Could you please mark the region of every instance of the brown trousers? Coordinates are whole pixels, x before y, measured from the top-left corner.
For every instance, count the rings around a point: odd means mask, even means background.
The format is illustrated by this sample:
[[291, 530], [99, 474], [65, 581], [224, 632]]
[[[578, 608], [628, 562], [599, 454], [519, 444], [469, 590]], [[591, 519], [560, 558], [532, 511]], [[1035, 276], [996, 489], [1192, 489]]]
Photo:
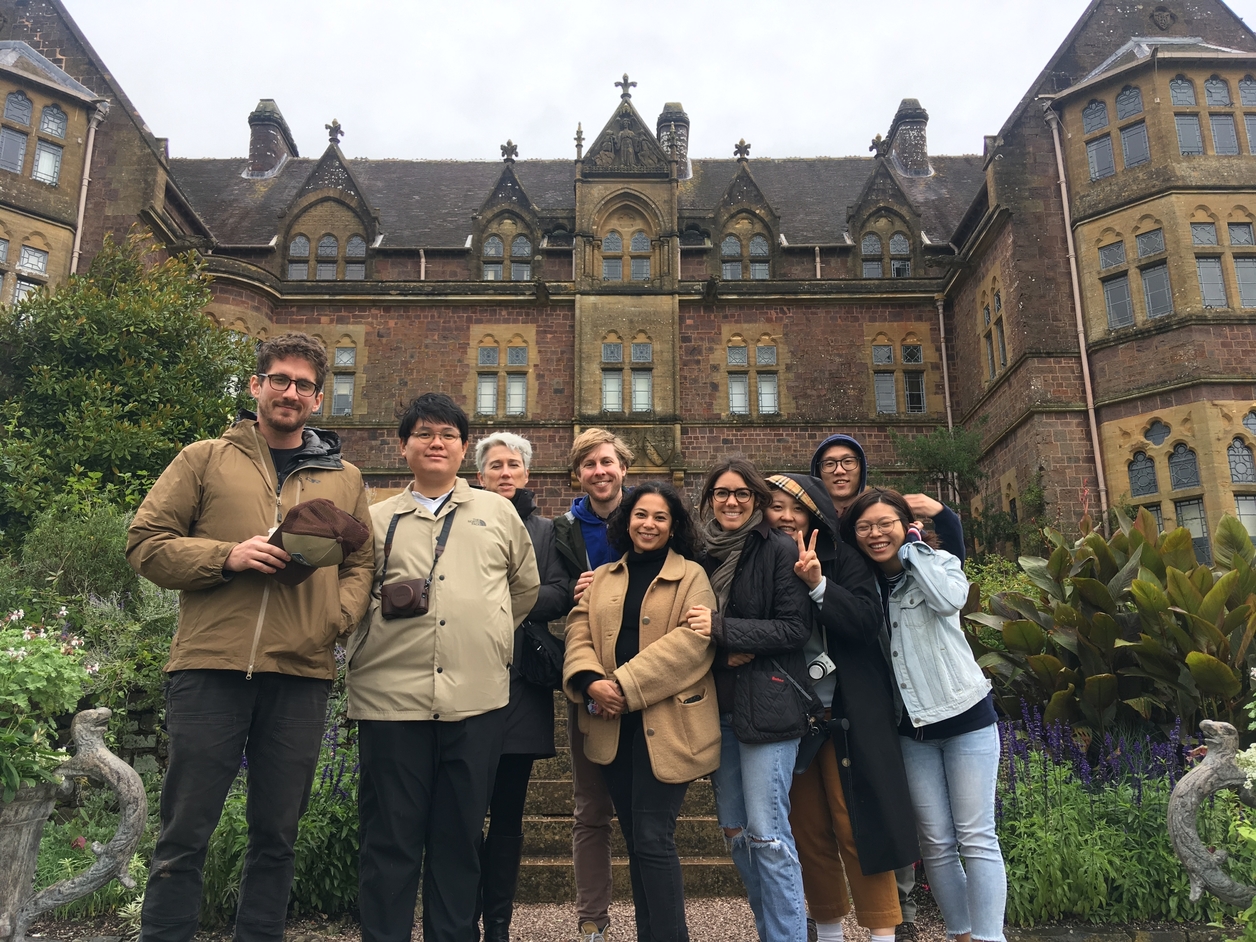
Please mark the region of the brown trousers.
[[801, 864], [805, 897], [811, 917], [821, 923], [836, 922], [850, 912], [852, 896], [858, 924], [866, 928], [881, 928], [899, 925], [901, 916], [894, 870], [869, 876], [862, 873], [833, 745], [830, 741], [825, 743], [807, 771], [794, 777], [790, 795], [791, 804], [790, 821]]
[[614, 808], [603, 774], [603, 768], [590, 761], [584, 753], [584, 737], [578, 726], [578, 704], [568, 703], [568, 725], [574, 795], [573, 856], [576, 890], [577, 924], [592, 920], [601, 929], [609, 922], [608, 910], [612, 897], [611, 841], [611, 824]]

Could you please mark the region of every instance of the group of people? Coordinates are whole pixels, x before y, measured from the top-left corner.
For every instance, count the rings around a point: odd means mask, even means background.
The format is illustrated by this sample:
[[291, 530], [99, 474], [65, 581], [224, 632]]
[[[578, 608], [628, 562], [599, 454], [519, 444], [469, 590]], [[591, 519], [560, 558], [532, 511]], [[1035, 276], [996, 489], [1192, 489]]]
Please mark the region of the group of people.
[[[279, 942], [285, 922], [298, 821], [309, 799], [339, 642], [345, 645], [348, 716], [359, 725], [360, 917], [364, 942], [407, 942], [421, 883], [423, 937], [434, 942], [506, 942], [522, 855], [524, 802], [534, 760], [555, 755], [553, 692], [521, 671], [531, 631], [566, 619], [561, 689], [566, 694], [574, 796], [573, 852], [580, 942], [607, 942], [612, 891], [611, 826], [616, 816], [627, 847], [638, 940], [680, 942], [689, 939], [675, 826], [689, 782], [710, 774], [721, 827], [749, 898], [761, 942], [797, 942], [838, 940], [850, 906], [876, 942], [890, 942], [903, 923], [920, 858], [951, 937], [1002, 942], [1006, 882], [993, 817], [999, 746], [990, 684], [972, 658], [958, 619], [968, 594], [959, 517], [931, 497], [866, 487], [867, 461], [857, 440], [838, 434], [819, 442], [808, 474], [764, 474], [740, 454], [717, 459], [703, 483], [695, 514], [670, 483], [624, 484], [632, 452], [611, 430], [588, 428], [573, 441], [569, 466], [583, 494], [553, 522], [538, 515], [528, 481], [533, 445], [515, 433], [492, 433], [474, 445], [479, 488], [457, 476], [470, 445], [467, 415], [449, 396], [430, 392], [414, 399], [398, 424], [399, 448], [414, 479], [398, 493], [370, 506], [358, 471], [341, 457], [337, 435], [306, 425], [319, 405], [328, 363], [321, 344], [301, 333], [261, 342], [250, 391], [258, 403], [220, 438], [187, 446], [157, 481], [135, 516], [126, 552], [141, 575], [183, 594], [168, 670], [169, 763], [161, 797], [161, 827], [144, 900], [140, 942], [188, 942], [195, 932], [206, 847], [243, 758], [247, 760], [249, 838], [234, 930], [239, 942]], [[369, 529], [371, 537], [320, 565], [273, 536], [294, 506], [322, 497]]]

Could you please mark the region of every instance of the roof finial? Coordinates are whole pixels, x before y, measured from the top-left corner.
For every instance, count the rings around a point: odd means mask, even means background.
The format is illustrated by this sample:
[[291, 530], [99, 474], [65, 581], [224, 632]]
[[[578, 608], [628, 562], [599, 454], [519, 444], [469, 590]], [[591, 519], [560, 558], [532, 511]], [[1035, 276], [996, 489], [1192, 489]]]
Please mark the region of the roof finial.
[[888, 155], [889, 151], [889, 141], [884, 139], [879, 132], [870, 144], [869, 151], [873, 152], [875, 157], [883, 157]]
[[338, 145], [340, 139], [345, 133], [337, 119], [333, 118], [332, 123], [325, 126], [329, 133], [329, 141], [331, 144]]
[[504, 161], [509, 164], [513, 164], [514, 160], [518, 154], [518, 146], [514, 144], [512, 140], [508, 139], [506, 143], [500, 146], [501, 154]]
[[739, 162], [744, 162], [749, 158], [751, 146], [742, 138], [734, 148], [734, 153]]
[[582, 123], [578, 122], [578, 126], [576, 135], [574, 139], [577, 153], [576, 158], [578, 160], [582, 159], [584, 136], [582, 130]]
[[622, 82], [615, 82], [614, 85], [622, 88], [621, 99], [626, 100], [631, 99], [631, 94], [630, 89], [637, 86], [638, 83], [634, 81], [630, 82], [628, 74], [625, 71]]

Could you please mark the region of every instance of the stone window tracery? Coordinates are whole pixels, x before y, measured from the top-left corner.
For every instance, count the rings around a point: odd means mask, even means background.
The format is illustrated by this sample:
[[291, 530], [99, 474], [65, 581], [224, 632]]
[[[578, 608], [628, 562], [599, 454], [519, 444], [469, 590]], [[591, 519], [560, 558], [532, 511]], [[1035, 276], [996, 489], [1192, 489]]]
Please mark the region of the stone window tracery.
[[40, 132], [58, 138], [64, 138], [67, 129], [68, 117], [65, 111], [53, 104], [44, 107], [41, 112]]
[[1001, 291], [997, 277], [992, 279], [990, 295], [983, 294], [982, 310], [982, 332], [986, 363], [987, 382], [992, 381], [1007, 368], [1009, 362], [1007, 340]]
[[1136, 497], [1153, 495], [1158, 493], [1158, 482], [1154, 463], [1145, 453], [1140, 451], [1135, 454], [1128, 467], [1131, 496]]
[[3, 115], [4, 119], [19, 124], [29, 126], [31, 122], [33, 104], [30, 98], [20, 91], [14, 91], [7, 96]]
[[1098, 100], [1092, 100], [1082, 111], [1084, 133], [1089, 134], [1101, 130], [1109, 125], [1106, 102]]
[[1179, 443], [1174, 446], [1168, 460], [1171, 490], [1178, 490], [1200, 486], [1200, 478], [1197, 459], [1195, 453], [1184, 443]]
[[1146, 431], [1145, 436], [1146, 440], [1158, 447], [1167, 439], [1171, 432], [1170, 427], [1158, 419], [1154, 419]]
[[1224, 107], [1232, 105], [1228, 83], [1219, 77], [1215, 75], [1205, 81], [1204, 85], [1206, 106], [1211, 107]]
[[1138, 87], [1127, 86], [1116, 96], [1116, 110], [1118, 120], [1123, 120], [1134, 116], [1143, 112], [1142, 96]]
[[1256, 466], [1253, 462], [1253, 450], [1239, 438], [1234, 438], [1227, 450], [1232, 484], [1256, 484]]

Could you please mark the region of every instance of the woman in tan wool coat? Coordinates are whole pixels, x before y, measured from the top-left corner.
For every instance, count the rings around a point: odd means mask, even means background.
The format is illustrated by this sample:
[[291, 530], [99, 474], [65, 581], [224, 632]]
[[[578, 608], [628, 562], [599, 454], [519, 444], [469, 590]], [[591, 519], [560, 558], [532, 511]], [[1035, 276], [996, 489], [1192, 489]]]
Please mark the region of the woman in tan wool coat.
[[693, 526], [679, 494], [668, 485], [648, 481], [629, 492], [608, 524], [608, 541], [625, 556], [600, 568], [568, 620], [564, 689], [573, 701], [586, 704], [579, 717], [587, 757], [602, 767], [628, 849], [638, 937], [643, 942], [688, 942], [681, 871], [674, 840], [675, 822], [689, 782], [716, 769], [719, 763], [720, 729], [711, 665], [715, 654], [708, 634], [691, 629], [686, 621], [693, 606], [714, 607], [714, 597], [704, 570], [693, 561]]

